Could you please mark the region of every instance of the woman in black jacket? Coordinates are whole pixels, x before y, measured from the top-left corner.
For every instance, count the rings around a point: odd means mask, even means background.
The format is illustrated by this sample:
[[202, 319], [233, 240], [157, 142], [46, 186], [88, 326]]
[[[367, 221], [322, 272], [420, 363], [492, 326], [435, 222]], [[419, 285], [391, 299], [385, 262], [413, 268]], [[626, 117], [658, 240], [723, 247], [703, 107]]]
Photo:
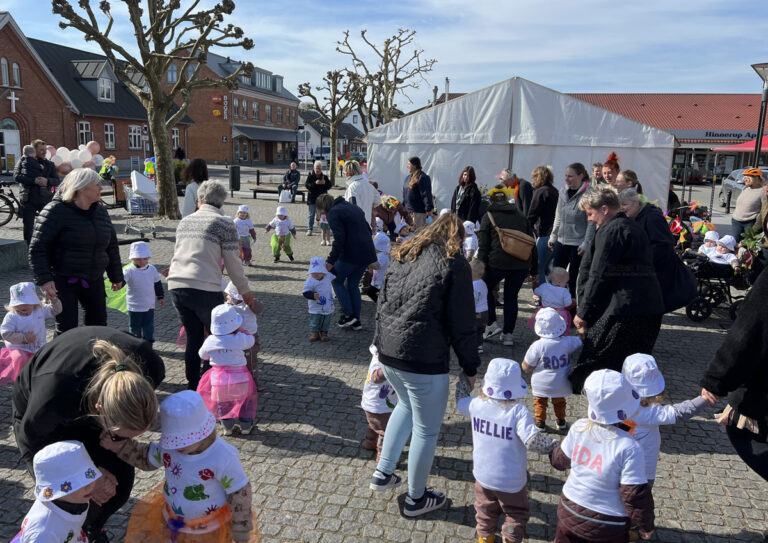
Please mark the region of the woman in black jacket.
[[476, 175], [473, 166], [468, 166], [463, 169], [458, 181], [458, 185], [455, 190], [452, 198], [450, 210], [454, 213], [463, 221], [470, 221], [474, 223], [480, 220], [480, 206], [482, 198], [480, 191], [476, 184]]
[[731, 327], [726, 338], [716, 353], [700, 383], [703, 388], [701, 395], [712, 404], [727, 396], [728, 403], [722, 414], [718, 415], [718, 420], [725, 425], [727, 434], [736, 452], [749, 467], [764, 479], [768, 481], [768, 321], [765, 310], [768, 305], [768, 274], [763, 273], [758, 278], [740, 308], [737, 318]]
[[533, 170], [531, 177], [532, 181], [533, 193], [527, 215], [528, 220], [537, 237], [536, 247], [538, 259], [538, 280], [540, 284], [545, 282], [547, 271], [552, 254], [548, 246], [549, 237], [551, 233], [557, 208], [559, 195], [558, 191], [553, 185], [554, 177], [551, 170], [544, 166], [539, 166]]
[[583, 257], [579, 271], [577, 290], [577, 310], [573, 324], [584, 337], [584, 346], [576, 366], [571, 371], [570, 378], [574, 393], [580, 393], [584, 382], [590, 373], [599, 369], [612, 369], [620, 372], [625, 357], [637, 353], [651, 354], [660, 329], [664, 306], [660, 287], [655, 272], [650, 242], [642, 228], [620, 211], [618, 196], [611, 187], [591, 188], [582, 196], [581, 205], [590, 221], [596, 225], [595, 236]]
[[328, 192], [333, 185], [329, 177], [322, 172], [323, 161], [316, 160], [313, 166], [313, 170], [308, 175], [305, 184], [307, 190], [308, 222], [308, 227], [307, 236], [312, 236], [316, 213], [316, 201], [317, 197]]
[[56, 318], [56, 332], [61, 333], [78, 326], [78, 302], [83, 306], [85, 325], [107, 325], [106, 295], [103, 285], [103, 277], [105, 270], [114, 290], [122, 288], [124, 280], [116, 234], [106, 208], [99, 204], [101, 191], [101, 181], [96, 171], [81, 168], [73, 171], [65, 177], [54, 200], [43, 209], [35, 223], [29, 254], [30, 262], [36, 283], [47, 297], [53, 298], [57, 296], [61, 299], [63, 310]]
[[[513, 229], [532, 236], [533, 232], [526, 217], [517, 205], [509, 202], [511, 190], [503, 185], [498, 185], [490, 191], [490, 207], [483, 217], [478, 234], [478, 258], [486, 264], [484, 280], [488, 288], [488, 324], [485, 335], [486, 339], [502, 332], [503, 345], [514, 346], [513, 335], [518, 314], [518, 294], [526, 278], [530, 275], [536, 276], [538, 262], [536, 250], [532, 251], [528, 260], [521, 260], [505, 252], [501, 245], [498, 234], [490, 220], [492, 216], [496, 226], [506, 229]], [[504, 322], [503, 331], [496, 323], [496, 300], [493, 294], [493, 289], [504, 280]]]
[[403, 190], [403, 201], [407, 209], [412, 215], [414, 225], [416, 229], [423, 228], [426, 224], [426, 220], [427, 216], [434, 216], [434, 201], [431, 186], [431, 179], [422, 170], [420, 158], [415, 156], [410, 158], [407, 163], [407, 167], [409, 174], [405, 178]]
[[462, 251], [464, 229], [460, 220], [454, 214], [445, 214], [394, 251], [379, 298], [374, 341], [385, 376], [398, 395], [398, 402], [388, 422], [379, 461], [369, 486], [376, 491], [398, 486], [402, 479], [393, 472], [407, 440], [411, 436], [408, 465], [408, 491], [403, 510], [404, 515], [414, 517], [442, 507], [446, 499], [444, 494], [426, 489], [426, 483], [432, 464], [437, 440], [448, 399], [450, 348], [456, 353], [465, 380], [471, 389], [480, 363], [474, 329], [474, 304], [471, 271]]
[[107, 519], [128, 501], [134, 483], [134, 468], [100, 445], [100, 440], [120, 441], [135, 437], [152, 427], [158, 407], [154, 390], [165, 377], [164, 361], [153, 351], [149, 342], [112, 328], [88, 326], [80, 327], [54, 339], [38, 351], [19, 375], [15, 383], [12, 397], [14, 434], [20, 453], [29, 473], [33, 474], [33, 456], [43, 447], [62, 440], [77, 440], [83, 443], [91, 458], [103, 474], [91, 496], [91, 504], [85, 527], [89, 541], [109, 541], [101, 531]]

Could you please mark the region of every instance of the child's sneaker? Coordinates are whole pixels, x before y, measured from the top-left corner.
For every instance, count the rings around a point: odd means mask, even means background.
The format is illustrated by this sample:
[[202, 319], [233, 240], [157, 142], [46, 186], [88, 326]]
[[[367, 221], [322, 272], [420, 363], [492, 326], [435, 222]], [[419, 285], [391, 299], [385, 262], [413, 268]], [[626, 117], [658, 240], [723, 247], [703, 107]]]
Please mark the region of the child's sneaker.
[[426, 489], [424, 495], [416, 501], [409, 496], [406, 497], [403, 510], [403, 515], [410, 517], [416, 517], [441, 508], [446, 504], [446, 498], [444, 494], [430, 489]]
[[325, 342], [329, 341], [329, 337], [327, 332], [320, 332], [320, 340], [321, 342]]
[[235, 423], [235, 419], [221, 419], [221, 423], [224, 429], [224, 436], [232, 436], [234, 432]]
[[280, 259], [280, 255], [275, 255], [274, 257], [274, 261], [275, 263], [279, 262]]
[[379, 492], [399, 486], [402, 482], [402, 478], [395, 474], [386, 475], [377, 469], [372, 476], [369, 486], [370, 489]]
[[289, 254], [287, 255], [290, 261], [293, 262], [294, 260], [293, 254]]
[[244, 421], [240, 420], [239, 422], [240, 432], [243, 435], [247, 435], [251, 434], [252, 431], [254, 426], [253, 421]]
[[309, 341], [312, 342], [318, 341], [320, 338], [320, 333], [316, 332], [312, 332], [309, 337]]
[[567, 428], [567, 424], [565, 420], [563, 419], [557, 419], [556, 422], [556, 426], [558, 431], [565, 431]]
[[502, 341], [503, 345], [508, 346], [514, 346], [513, 334], [511, 333], [506, 333], [502, 334]]
[[482, 345], [479, 345], [477, 349], [478, 354], [483, 354], [484, 351]]
[[536, 421], [535, 424], [536, 427], [541, 430], [544, 430], [546, 427], [545, 421]]

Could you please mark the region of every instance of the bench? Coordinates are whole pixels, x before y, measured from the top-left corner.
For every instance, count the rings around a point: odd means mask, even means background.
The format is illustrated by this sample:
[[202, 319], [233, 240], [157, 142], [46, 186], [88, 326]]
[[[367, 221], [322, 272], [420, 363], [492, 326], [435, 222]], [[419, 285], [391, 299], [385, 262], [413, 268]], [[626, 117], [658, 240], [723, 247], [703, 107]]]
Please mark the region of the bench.
[[[267, 186], [262, 185], [251, 189], [253, 192], [253, 198], [256, 199], [258, 194], [269, 194], [278, 195], [278, 189], [279, 185]], [[300, 188], [296, 192], [296, 196], [300, 197], [302, 202], [306, 202], [306, 191]]]

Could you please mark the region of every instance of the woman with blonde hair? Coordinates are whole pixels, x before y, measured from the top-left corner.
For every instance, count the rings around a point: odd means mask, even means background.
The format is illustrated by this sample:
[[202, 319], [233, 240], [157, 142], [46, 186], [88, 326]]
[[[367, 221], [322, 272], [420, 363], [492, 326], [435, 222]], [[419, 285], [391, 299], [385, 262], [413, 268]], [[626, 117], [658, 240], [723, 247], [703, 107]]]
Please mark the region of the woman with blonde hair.
[[13, 393], [13, 425], [15, 438], [22, 458], [31, 474], [34, 454], [47, 445], [64, 440], [76, 440], [83, 443], [90, 457], [103, 475], [91, 495], [91, 507], [84, 527], [91, 542], [108, 541], [102, 530], [107, 519], [128, 501], [133, 484], [134, 469], [98, 443], [103, 436], [117, 442], [135, 437], [151, 428], [155, 420], [158, 406], [154, 388], [163, 380], [165, 373], [163, 361], [153, 350], [150, 343], [113, 328], [88, 326], [77, 328], [59, 336], [39, 350], [18, 376]]
[[345, 200], [359, 207], [363, 212], [368, 223], [371, 224], [372, 220], [372, 211], [375, 205], [379, 203], [380, 196], [377, 189], [371, 184], [363, 174], [360, 164], [355, 160], [347, 160], [343, 167], [343, 172], [345, 176], [347, 189], [344, 196]]
[[474, 298], [471, 272], [462, 250], [465, 233], [461, 220], [453, 213], [443, 215], [393, 251], [383, 288], [379, 294], [374, 341], [383, 373], [398, 395], [398, 403], [391, 415], [384, 437], [380, 458], [370, 484], [372, 490], [381, 491], [398, 486], [403, 480], [393, 472], [406, 442], [411, 437], [408, 465], [408, 494], [405, 500], [403, 514], [409, 517], [419, 516], [444, 506], [446, 499], [444, 494], [425, 488], [433, 460], [437, 440], [448, 400], [450, 351], [452, 346], [463, 372], [462, 376], [471, 390], [479, 364], [475, 326]]

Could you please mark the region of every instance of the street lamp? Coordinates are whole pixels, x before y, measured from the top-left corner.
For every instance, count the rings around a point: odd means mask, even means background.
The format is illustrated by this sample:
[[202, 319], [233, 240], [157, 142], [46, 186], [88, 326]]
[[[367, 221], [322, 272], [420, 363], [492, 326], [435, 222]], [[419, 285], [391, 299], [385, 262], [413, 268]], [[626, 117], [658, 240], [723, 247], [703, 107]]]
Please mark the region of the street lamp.
[[759, 167], [759, 159], [761, 150], [764, 127], [766, 116], [766, 110], [768, 106], [768, 63], [752, 64], [753, 68], [761, 78], [763, 81], [762, 99], [756, 141], [754, 162], [753, 166], [756, 168]]

